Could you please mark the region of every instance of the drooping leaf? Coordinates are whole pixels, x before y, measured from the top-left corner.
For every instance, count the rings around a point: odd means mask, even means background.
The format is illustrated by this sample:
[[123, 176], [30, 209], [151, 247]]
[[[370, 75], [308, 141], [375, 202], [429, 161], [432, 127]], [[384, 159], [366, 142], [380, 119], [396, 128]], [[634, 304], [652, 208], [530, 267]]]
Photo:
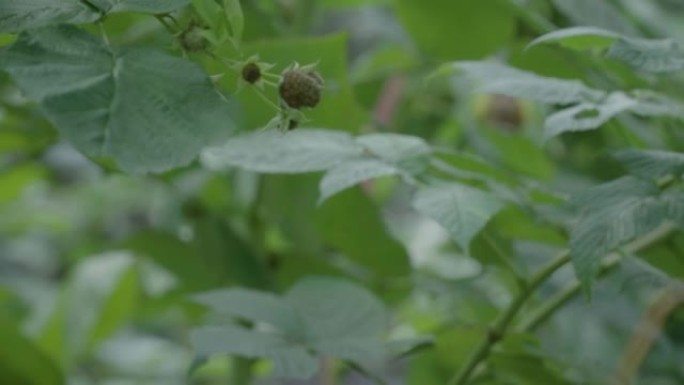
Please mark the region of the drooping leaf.
[[105, 43], [74, 27], [62, 26], [23, 33], [1, 60], [4, 66], [28, 97], [40, 103], [47, 117], [74, 146], [89, 156], [113, 158], [123, 170], [134, 173], [159, 172], [186, 165], [194, 159], [202, 148], [227, 138], [235, 128], [231, 104], [225, 102], [214, 89], [209, 79], [196, 64], [157, 51], [138, 49], [119, 51], [112, 51]]
[[401, 170], [394, 166], [372, 158], [370, 159], [363, 159], [350, 161], [328, 170], [320, 182], [320, 189], [321, 195], [319, 199], [319, 204], [337, 193], [362, 182], [375, 178], [400, 174]]
[[574, 198], [572, 203], [580, 209], [578, 219], [572, 226], [570, 232], [570, 251], [576, 273], [585, 290], [589, 291], [601, 265], [602, 258], [609, 252], [631, 240], [655, 229], [666, 216], [665, 206], [659, 198], [659, 190], [653, 181], [627, 176], [589, 189]]
[[504, 202], [497, 197], [487, 192], [467, 186], [456, 184], [447, 184], [447, 185], [423, 188], [418, 190], [412, 204], [418, 211], [440, 223], [452, 236], [461, 247], [467, 250], [471, 241], [474, 237], [498, 211], [504, 207]]
[[516, 98], [533, 100], [544, 103], [565, 104], [594, 100], [598, 100], [604, 97], [605, 92], [593, 89], [578, 80], [572, 80], [553, 78], [541, 76], [491, 61], [481, 61], [479, 62], [456, 62], [452, 65], [457, 69], [461, 69], [480, 84], [480, 90], [489, 93], [501, 94]]
[[648, 150], [627, 149], [621, 150], [614, 153], [615, 158], [622, 163], [625, 168], [632, 174], [644, 178], [659, 178], [667, 176], [673, 176], [680, 177], [684, 172], [684, 154], [669, 151], [657, 150]]
[[203, 151], [202, 158], [204, 165], [211, 169], [221, 169], [229, 167], [239, 167], [253, 171], [267, 173], [301, 173], [326, 170], [348, 160], [360, 157], [363, 149], [358, 145], [350, 135], [343, 132], [328, 130], [299, 129], [291, 132], [284, 133], [273, 130], [257, 131], [232, 139], [220, 146], [209, 148]]
[[132, 11], [133, 12], [152, 13], [156, 14], [170, 12], [187, 4], [190, 0], [100, 0], [94, 1], [72, 0], [0, 0], [0, 9], [2, 13], [0, 20], [0, 32], [17, 32], [25, 30], [59, 24], [77, 24], [94, 22], [109, 13]]

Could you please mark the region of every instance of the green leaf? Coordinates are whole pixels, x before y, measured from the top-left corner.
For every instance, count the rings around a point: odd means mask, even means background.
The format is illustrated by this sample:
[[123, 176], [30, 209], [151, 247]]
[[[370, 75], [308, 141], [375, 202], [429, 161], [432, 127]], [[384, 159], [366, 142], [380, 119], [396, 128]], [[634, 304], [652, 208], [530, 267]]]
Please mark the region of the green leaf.
[[504, 202], [490, 193], [466, 186], [457, 184], [450, 184], [441, 186], [422, 188], [418, 190], [412, 204], [418, 211], [440, 223], [452, 236], [463, 249], [468, 250], [471, 241], [484, 227], [491, 218], [504, 207]]
[[597, 27], [624, 34], [631, 36], [638, 36], [639, 32], [629, 20], [623, 16], [617, 8], [610, 2], [606, 1], [584, 0], [552, 0], [554, 6], [571, 20], [576, 25]]
[[583, 131], [595, 129], [604, 124], [617, 115], [623, 112], [628, 111], [637, 106], [638, 102], [634, 99], [621, 92], [614, 92], [608, 96], [605, 100], [597, 103], [587, 102], [581, 103], [574, 106], [563, 109], [549, 116], [545, 122], [545, 136], [547, 139], [565, 132]]
[[203, 164], [210, 169], [224, 169], [230, 167], [239, 167], [252, 171], [267, 173], [300, 173], [327, 170], [345, 161], [360, 157], [362, 153], [362, 149], [351, 136], [343, 132], [328, 130], [299, 129], [287, 133], [271, 130], [258, 131], [246, 134], [230, 140], [221, 146], [206, 149], [202, 154]]
[[66, 306], [67, 310], [67, 332], [71, 351], [77, 356], [89, 351], [99, 342], [113, 333], [122, 323], [130, 318], [135, 311], [140, 291], [140, 287], [137, 267], [134, 259], [127, 254], [113, 253], [89, 258], [77, 266], [70, 280]]
[[410, 272], [409, 256], [402, 244], [389, 235], [385, 224], [376, 205], [358, 188], [347, 190], [326, 201], [315, 213], [315, 225], [325, 241], [330, 245], [341, 251], [348, 258], [360, 267], [367, 269], [373, 278], [389, 278], [406, 277]]
[[507, 6], [500, 1], [492, 0], [485, 2], [478, 0], [462, 0], [456, 1], [430, 0], [417, 1], [413, 0], [400, 0], [395, 2], [395, 9], [401, 22], [420, 48], [429, 54], [444, 60], [471, 59], [478, 59], [494, 52], [511, 39], [515, 33], [515, 16]]
[[367, 289], [344, 280], [324, 277], [309, 277], [300, 281], [287, 292], [285, 298], [301, 315], [307, 325], [307, 331], [310, 338], [314, 340], [325, 341], [337, 339], [344, 341], [350, 339], [358, 338], [379, 339], [390, 324], [384, 306]]
[[636, 69], [655, 73], [678, 71], [684, 69], [684, 50], [675, 42], [669, 39], [659, 40], [652, 40], [629, 38], [621, 38], [612, 46], [607, 53], [608, 57], [621, 61]]
[[252, 358], [265, 358], [274, 362], [274, 375], [280, 377], [287, 377], [304, 379], [312, 376], [318, 369], [319, 361], [303, 347], [288, 340], [287, 336], [271, 333], [258, 332], [231, 325], [225, 325], [218, 327], [203, 327], [191, 330], [190, 339], [198, 355], [232, 354]]
[[223, 0], [223, 6], [228, 21], [231, 27], [233, 41], [237, 46], [240, 43], [244, 29], [244, 18], [241, 6], [239, 0]]
[[170, 12], [187, 4], [190, 0], [107, 0], [87, 2], [82, 0], [0, 0], [0, 5], [3, 15], [0, 19], [0, 32], [15, 32], [59, 24], [75, 24], [90, 23], [98, 20], [108, 13], [132, 11], [133, 12], [153, 13], [157, 14]]
[[199, 355], [226, 353], [249, 357], [271, 359], [275, 364], [275, 376], [308, 378], [318, 370], [319, 361], [312, 353], [353, 361], [362, 366], [380, 361], [386, 357], [386, 350], [381, 338], [388, 325], [387, 310], [373, 295], [364, 288], [344, 280], [320, 277], [310, 277], [300, 281], [281, 298], [268, 294], [240, 289], [234, 289], [203, 294], [197, 299], [222, 313], [240, 316], [255, 321], [266, 321], [280, 330], [252, 330], [233, 325], [200, 328], [191, 331], [191, 341]]
[[574, 198], [572, 202], [579, 210], [579, 217], [570, 230], [570, 252], [577, 276], [585, 290], [589, 291], [600, 268], [602, 258], [608, 253], [628, 242], [655, 229], [666, 216], [665, 206], [659, 199], [659, 189], [653, 181], [627, 176], [589, 189]]
[[680, 177], [684, 172], [684, 154], [674, 152], [659, 150], [648, 150], [627, 149], [617, 151], [612, 155], [632, 174], [644, 178], [660, 178], [668, 176], [673, 176]]
[[405, 160], [430, 154], [432, 151], [431, 147], [420, 137], [390, 133], [378, 133], [364, 135], [357, 137], [356, 141], [364, 147], [369, 153], [386, 161], [391, 163], [398, 164]]
[[196, 302], [206, 305], [216, 312], [242, 318], [255, 322], [267, 322], [289, 336], [302, 340], [306, 334], [306, 330], [300, 316], [289, 303], [274, 295], [252, 290], [240, 288], [234, 288], [207, 292], [194, 296]]
[[0, 320], [0, 383], [4, 384], [27, 385], [60, 385], [65, 384], [65, 380], [58, 365], [53, 361], [37, 346], [29, 339], [21, 334], [20, 330], [12, 324]]
[[467, 75], [480, 84], [480, 90], [487, 93], [501, 94], [517, 98], [533, 100], [544, 103], [559, 104], [566, 104], [591, 100], [598, 100], [605, 96], [605, 92], [590, 88], [580, 81], [546, 77], [524, 71], [498, 63], [489, 61], [453, 62], [453, 67], [464, 71]]
[[620, 35], [614, 32], [599, 28], [582, 26], [583, 27], [574, 27], [561, 29], [542, 35], [529, 43], [528, 48], [541, 44], [553, 43], [557, 43], [564, 47], [577, 50], [594, 49], [604, 49], [610, 47], [616, 40], [620, 38]]
[[320, 183], [320, 193], [319, 204], [336, 194], [359, 183], [375, 178], [400, 174], [401, 170], [396, 167], [385, 162], [374, 159], [360, 159], [346, 162], [327, 171]]
[[23, 33], [2, 59], [4, 66], [28, 97], [40, 103], [47, 117], [69, 141], [85, 154], [95, 157], [112, 157], [123, 170], [134, 173], [161, 172], [190, 163], [204, 147], [228, 137], [235, 128], [231, 112], [231, 104], [226, 103], [214, 89], [209, 79], [198, 66], [188, 61], [151, 50], [136, 49], [112, 52], [103, 42], [76, 28], [64, 26]]

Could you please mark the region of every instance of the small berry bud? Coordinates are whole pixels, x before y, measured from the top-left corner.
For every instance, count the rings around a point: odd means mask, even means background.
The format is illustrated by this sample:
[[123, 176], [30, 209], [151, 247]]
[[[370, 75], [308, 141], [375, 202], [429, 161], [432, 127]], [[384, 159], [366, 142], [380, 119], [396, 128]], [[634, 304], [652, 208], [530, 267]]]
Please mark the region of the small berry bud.
[[261, 77], [261, 71], [258, 65], [253, 62], [249, 62], [242, 68], [241, 73], [242, 78], [249, 84], [253, 84], [258, 81]]

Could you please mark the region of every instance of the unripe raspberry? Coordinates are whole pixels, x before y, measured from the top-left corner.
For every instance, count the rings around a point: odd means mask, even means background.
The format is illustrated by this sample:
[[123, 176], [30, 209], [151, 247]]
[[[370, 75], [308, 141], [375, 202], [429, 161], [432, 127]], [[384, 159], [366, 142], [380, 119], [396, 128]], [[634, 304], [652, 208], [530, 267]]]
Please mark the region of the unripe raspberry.
[[323, 85], [323, 80], [319, 74], [312, 70], [295, 69], [288, 70], [283, 74], [279, 88], [280, 97], [290, 108], [297, 109], [304, 107], [308, 107], [313, 108], [320, 102]]
[[202, 34], [203, 28], [192, 22], [178, 37], [179, 42], [184, 51], [191, 52], [199, 52], [205, 50], [210, 46], [209, 42]]
[[258, 64], [254, 62], [249, 62], [241, 69], [241, 75], [243, 80], [250, 84], [256, 83], [261, 77], [261, 70]]

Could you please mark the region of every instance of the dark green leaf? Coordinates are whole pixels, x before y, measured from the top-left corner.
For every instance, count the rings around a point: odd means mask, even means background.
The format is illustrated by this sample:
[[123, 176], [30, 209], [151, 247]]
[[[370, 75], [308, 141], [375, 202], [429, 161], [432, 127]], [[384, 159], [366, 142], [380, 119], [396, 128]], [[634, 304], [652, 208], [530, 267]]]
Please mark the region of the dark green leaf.
[[5, 68], [29, 97], [40, 102], [48, 118], [79, 150], [92, 157], [112, 157], [123, 170], [135, 173], [160, 172], [190, 163], [202, 148], [229, 136], [235, 128], [231, 112], [231, 105], [223, 101], [201, 69], [193, 63], [156, 51], [139, 49], [113, 52], [102, 42], [80, 30], [67, 26], [56, 28], [42, 29], [22, 34], [2, 60]]
[[17, 327], [4, 321], [0, 321], [0, 383], [4, 384], [21, 385], [60, 385], [65, 384], [65, 380], [58, 365], [53, 361], [37, 346], [29, 339], [23, 335]]

